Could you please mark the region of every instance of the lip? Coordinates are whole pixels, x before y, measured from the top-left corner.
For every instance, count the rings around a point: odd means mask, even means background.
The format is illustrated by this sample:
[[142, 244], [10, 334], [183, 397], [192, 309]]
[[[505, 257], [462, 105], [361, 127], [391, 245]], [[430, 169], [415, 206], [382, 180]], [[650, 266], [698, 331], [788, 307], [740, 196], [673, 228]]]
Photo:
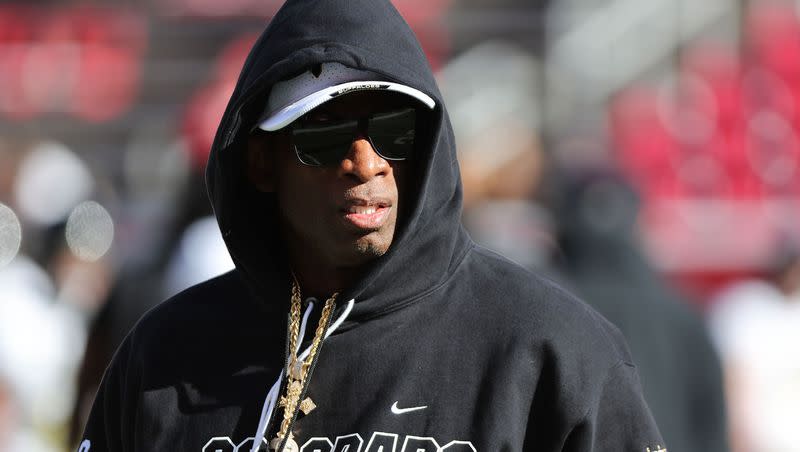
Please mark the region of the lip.
[[393, 206], [388, 202], [384, 200], [373, 199], [369, 200], [363, 199], [354, 199], [349, 201], [339, 210], [344, 222], [355, 229], [361, 231], [373, 231], [381, 228], [386, 222]]

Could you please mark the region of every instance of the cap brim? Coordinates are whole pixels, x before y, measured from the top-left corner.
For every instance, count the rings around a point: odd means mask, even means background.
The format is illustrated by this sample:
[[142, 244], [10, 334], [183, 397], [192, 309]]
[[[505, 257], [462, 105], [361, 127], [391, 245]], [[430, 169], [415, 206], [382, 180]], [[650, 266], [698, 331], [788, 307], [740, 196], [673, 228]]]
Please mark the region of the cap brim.
[[336, 85], [320, 90], [305, 97], [273, 113], [266, 118], [262, 118], [257, 127], [265, 131], [276, 131], [286, 126], [301, 116], [328, 101], [345, 94], [360, 91], [389, 91], [400, 92], [418, 100], [432, 110], [435, 106], [434, 99], [417, 89], [397, 83], [382, 81], [356, 81]]

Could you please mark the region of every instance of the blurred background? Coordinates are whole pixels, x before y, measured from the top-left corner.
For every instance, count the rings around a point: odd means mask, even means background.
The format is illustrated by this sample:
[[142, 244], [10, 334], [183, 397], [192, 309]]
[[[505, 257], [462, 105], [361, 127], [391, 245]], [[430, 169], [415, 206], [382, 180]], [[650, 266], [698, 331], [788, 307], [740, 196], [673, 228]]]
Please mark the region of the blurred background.
[[[800, 424], [800, 156], [800, 0], [394, 0], [396, 6], [415, 30], [439, 79], [456, 132], [465, 191], [464, 221], [476, 241], [575, 291], [618, 326], [629, 341], [648, 401], [671, 451], [800, 452], [800, 442], [792, 435]], [[104, 368], [125, 333], [145, 311], [175, 292], [232, 267], [206, 200], [202, 177], [209, 146], [250, 44], [283, 2], [275, 0], [177, 0], [55, 1], [0, 1], [0, 452], [73, 451]]]

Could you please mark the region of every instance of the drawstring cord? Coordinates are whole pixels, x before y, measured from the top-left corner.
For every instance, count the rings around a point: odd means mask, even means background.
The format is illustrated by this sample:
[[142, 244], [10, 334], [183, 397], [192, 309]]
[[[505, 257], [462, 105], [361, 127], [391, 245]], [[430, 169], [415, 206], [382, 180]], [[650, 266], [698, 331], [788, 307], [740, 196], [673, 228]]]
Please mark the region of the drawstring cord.
[[[259, 424], [257, 428], [257, 434], [258, 440], [254, 442], [251, 452], [255, 452], [265, 433], [266, 424], [271, 417], [278, 399], [278, 393], [280, 388], [280, 384], [284, 376], [284, 368], [282, 368], [278, 378], [269, 391], [262, 408]], [[310, 301], [303, 316], [297, 346], [299, 347], [304, 338], [308, 319], [313, 309], [314, 305], [313, 301]]]
[[[285, 366], [283, 366], [277, 379], [269, 391], [263, 404], [261, 414], [253, 444], [250, 452], [257, 452], [263, 441], [266, 432], [267, 424], [271, 418], [279, 397], [280, 386], [285, 374]], [[352, 299], [348, 301], [344, 310], [334, 323], [330, 325], [322, 339], [327, 339], [334, 331], [340, 327], [352, 310], [355, 300]], [[303, 316], [295, 353], [299, 352], [299, 349], [305, 334], [308, 319], [314, 307], [314, 302], [309, 302]], [[310, 352], [311, 348], [309, 345], [303, 352], [298, 355], [298, 360], [302, 360], [306, 358]]]

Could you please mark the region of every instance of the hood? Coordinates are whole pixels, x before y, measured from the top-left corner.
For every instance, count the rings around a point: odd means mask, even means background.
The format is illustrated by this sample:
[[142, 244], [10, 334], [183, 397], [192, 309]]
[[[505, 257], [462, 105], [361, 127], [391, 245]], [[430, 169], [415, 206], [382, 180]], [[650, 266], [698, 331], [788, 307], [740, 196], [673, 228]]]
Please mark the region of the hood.
[[593, 278], [612, 278], [624, 271], [631, 280], [643, 281], [653, 274], [639, 248], [637, 229], [640, 201], [634, 187], [616, 170], [608, 168], [590, 168], [562, 175], [561, 196], [557, 211], [557, 220], [559, 224], [559, 243], [563, 253], [565, 269], [572, 274]]
[[354, 286], [346, 289], [339, 299], [356, 299], [356, 304], [349, 318], [353, 320], [379, 314], [399, 307], [432, 290], [445, 281], [466, 252], [471, 242], [461, 227], [461, 186], [451, 125], [438, 88], [426, 58], [413, 32], [388, 0], [290, 0], [283, 5], [254, 45], [246, 61], [215, 137], [208, 163], [206, 176], [210, 199], [221, 231], [234, 262], [262, 303], [268, 303], [279, 297], [288, 303], [290, 278], [286, 255], [281, 243], [274, 196], [257, 192], [248, 183], [243, 164], [248, 134], [264, 109], [271, 87], [280, 80], [289, 78], [319, 63], [338, 62], [353, 68], [377, 72], [392, 81], [414, 87], [436, 100], [429, 129], [424, 135], [427, 151], [413, 161], [415, 175], [411, 207], [399, 221], [392, 246]]

